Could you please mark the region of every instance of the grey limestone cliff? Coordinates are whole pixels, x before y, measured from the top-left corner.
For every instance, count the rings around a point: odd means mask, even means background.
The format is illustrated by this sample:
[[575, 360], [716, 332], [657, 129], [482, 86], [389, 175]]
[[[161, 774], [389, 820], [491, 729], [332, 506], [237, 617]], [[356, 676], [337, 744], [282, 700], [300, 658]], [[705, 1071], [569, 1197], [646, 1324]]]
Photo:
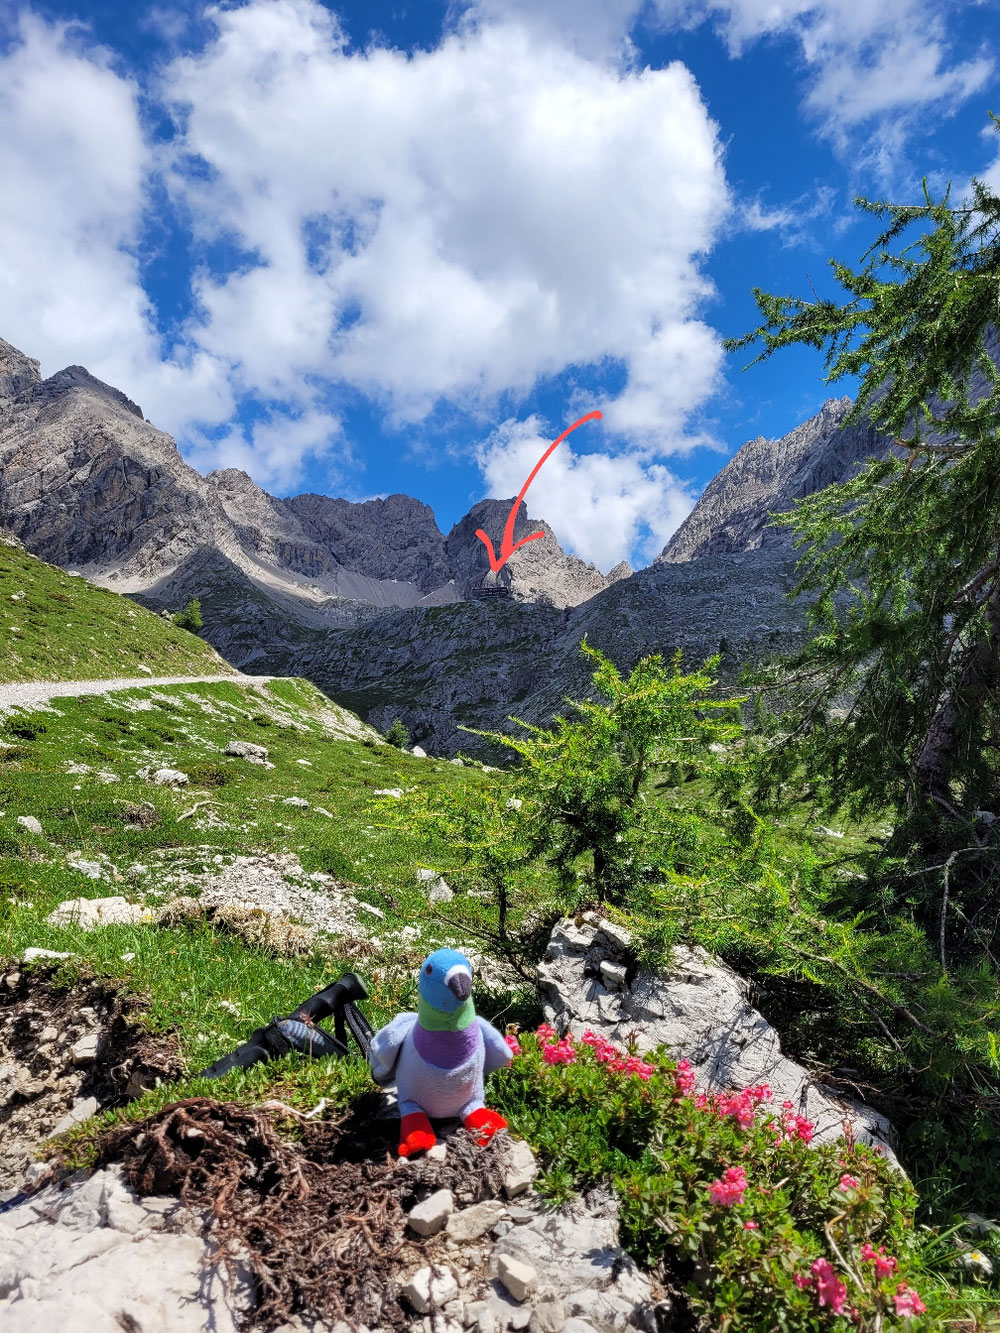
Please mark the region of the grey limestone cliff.
[[852, 406], [851, 398], [827, 399], [820, 412], [776, 441], [760, 436], [746, 443], [708, 485], [697, 503], [657, 559], [668, 562], [683, 562], [705, 556], [770, 547], [791, 550], [792, 540], [788, 527], [769, 527], [769, 515], [792, 510], [795, 500], [852, 477], [866, 460], [885, 456], [892, 447], [891, 441], [868, 425], [840, 426]]

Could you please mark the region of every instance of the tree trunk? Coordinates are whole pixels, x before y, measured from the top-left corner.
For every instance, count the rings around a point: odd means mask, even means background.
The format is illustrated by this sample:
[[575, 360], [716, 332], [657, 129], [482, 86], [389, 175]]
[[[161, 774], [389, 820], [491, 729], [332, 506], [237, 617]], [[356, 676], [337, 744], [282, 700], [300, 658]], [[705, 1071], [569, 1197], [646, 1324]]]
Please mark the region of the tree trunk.
[[992, 691], [997, 688], [1000, 660], [1000, 581], [997, 581], [984, 606], [986, 630], [967, 650], [955, 681], [944, 694], [934, 710], [914, 763], [915, 794], [927, 801], [952, 806], [951, 778], [957, 745], [960, 716], [978, 713]]

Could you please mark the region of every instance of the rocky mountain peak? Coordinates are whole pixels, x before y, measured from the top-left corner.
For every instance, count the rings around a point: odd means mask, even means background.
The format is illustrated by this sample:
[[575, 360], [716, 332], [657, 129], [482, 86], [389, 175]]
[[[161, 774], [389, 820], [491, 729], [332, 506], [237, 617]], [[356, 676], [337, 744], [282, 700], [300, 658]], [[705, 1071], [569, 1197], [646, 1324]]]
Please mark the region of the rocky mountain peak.
[[42, 382], [38, 388], [38, 392], [45, 397], [57, 397], [77, 389], [81, 389], [97, 395], [126, 410], [141, 421], [145, 420], [142, 409], [122, 392], [92, 375], [85, 367], [74, 365], [65, 368]]
[[11, 344], [0, 338], [0, 399], [15, 397], [26, 390], [30, 389], [41, 383], [40, 364], [38, 360], [26, 356]]
[[892, 447], [890, 440], [867, 424], [841, 427], [853, 403], [849, 396], [827, 400], [816, 415], [775, 441], [761, 435], [747, 442], [707, 486], [699, 500], [656, 561], [683, 562], [704, 556], [746, 551], [763, 547], [792, 548], [789, 529], [769, 527], [769, 515], [793, 509], [795, 500], [852, 477], [869, 458], [884, 457]]
[[[579, 604], [607, 587], [607, 580], [595, 567], [563, 551], [551, 527], [542, 520], [531, 519], [523, 502], [515, 518], [514, 543], [535, 532], [544, 532], [544, 537], [526, 544], [511, 556], [504, 569], [509, 573], [511, 593], [516, 599], [562, 608]], [[514, 501], [512, 497], [504, 500], [486, 499], [478, 502], [449, 532], [444, 546], [462, 597], [472, 597], [490, 573], [489, 559], [485, 545], [475, 534], [481, 528], [492, 541], [495, 553], [499, 554], [505, 526]]]

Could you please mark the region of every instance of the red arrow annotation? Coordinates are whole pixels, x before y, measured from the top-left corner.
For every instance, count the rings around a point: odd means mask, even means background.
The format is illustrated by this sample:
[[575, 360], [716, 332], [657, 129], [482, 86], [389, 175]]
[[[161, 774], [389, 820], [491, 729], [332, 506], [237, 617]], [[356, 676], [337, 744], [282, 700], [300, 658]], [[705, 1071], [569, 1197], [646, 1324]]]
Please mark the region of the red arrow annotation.
[[520, 539], [516, 544], [512, 540], [517, 512], [529, 487], [544, 463], [563, 440], [581, 425], [589, 421], [602, 419], [602, 412], [595, 410], [582, 417], [565, 430], [548, 448], [530, 474], [512, 506], [504, 528], [499, 558], [497, 558], [491, 539], [483, 530], [477, 529], [475, 535], [486, 545], [491, 570], [497, 574], [509, 558], [518, 548], [529, 542], [545, 536], [545, 532], [536, 532]]

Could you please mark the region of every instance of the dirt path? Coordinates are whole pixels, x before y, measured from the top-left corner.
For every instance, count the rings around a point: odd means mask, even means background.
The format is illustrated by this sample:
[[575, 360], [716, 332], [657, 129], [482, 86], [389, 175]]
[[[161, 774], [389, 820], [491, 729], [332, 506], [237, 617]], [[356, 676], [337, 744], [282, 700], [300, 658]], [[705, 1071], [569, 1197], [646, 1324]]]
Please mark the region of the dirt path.
[[257, 686], [278, 678], [270, 675], [251, 676], [235, 673], [226, 675], [180, 676], [142, 676], [138, 678], [118, 678], [102, 680], [36, 682], [0, 684], [0, 709], [44, 703], [53, 698], [101, 694], [119, 690], [170, 685], [221, 682]]

